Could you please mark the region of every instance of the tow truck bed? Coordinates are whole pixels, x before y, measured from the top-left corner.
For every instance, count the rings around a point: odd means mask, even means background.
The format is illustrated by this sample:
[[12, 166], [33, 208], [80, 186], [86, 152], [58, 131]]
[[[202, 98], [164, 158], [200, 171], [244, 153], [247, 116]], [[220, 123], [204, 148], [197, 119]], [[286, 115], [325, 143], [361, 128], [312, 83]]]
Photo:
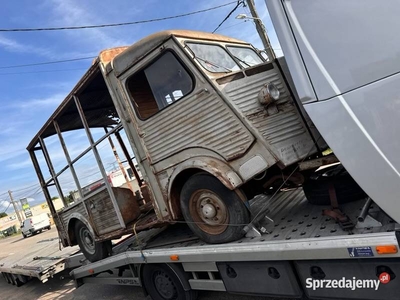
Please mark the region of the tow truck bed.
[[[252, 212], [260, 211], [260, 207], [268, 205], [270, 211], [263, 222], [264, 232], [261, 236], [251, 236], [231, 243], [214, 245], [206, 244], [194, 237], [185, 225], [178, 224], [164, 230], [155, 229], [132, 236], [113, 249], [113, 255], [100, 261], [88, 264], [73, 270], [71, 274], [79, 285], [92, 282], [144, 286], [142, 268], [152, 264], [180, 265], [192, 290], [211, 290], [244, 293], [254, 290], [254, 294], [288, 296], [296, 297], [302, 295], [300, 283], [308, 277], [312, 266], [324, 266], [327, 274], [337, 274], [337, 268], [343, 264], [354, 267], [347, 271], [347, 275], [362, 278], [376, 277], [376, 266], [390, 262], [391, 269], [400, 273], [399, 253], [378, 253], [376, 246], [392, 245], [398, 249], [399, 246], [396, 233], [398, 226], [374, 204], [369, 211], [369, 215], [364, 223], [358, 223], [354, 229], [346, 232], [334, 221], [320, 212], [327, 207], [311, 205], [307, 202], [301, 189], [278, 193], [272, 200], [265, 196], [255, 198], [251, 204]], [[342, 209], [355, 224], [364, 202], [360, 201], [343, 205]], [[246, 276], [241, 276], [246, 283], [235, 281], [222, 271], [232, 266], [247, 274], [251, 274], [254, 285], [246, 281]], [[270, 283], [267, 274], [261, 275], [262, 269], [277, 270], [280, 279]], [[375, 293], [370, 294], [366, 293], [362, 299], [378, 299]], [[321, 296], [321, 291], [307, 291], [308, 296]], [[126, 270], [132, 270], [132, 276], [123, 276]], [[390, 288], [388, 293], [381, 293], [379, 297], [383, 295], [390, 296], [393, 292]], [[109, 276], [117, 274], [111, 270], [118, 270], [118, 276]], [[343, 293], [341, 297], [349, 297]], [[329, 265], [333, 260], [335, 265]], [[261, 286], [267, 285], [268, 289]]]
[[20, 243], [18, 250], [20, 251], [15, 251], [0, 259], [0, 271], [7, 282], [19, 286], [23, 284], [31, 278], [37, 278], [43, 282], [46, 282], [49, 278], [69, 267], [74, 267], [78, 265], [76, 262], [84, 256], [77, 254], [79, 250], [78, 246], [59, 249], [59, 237], [52, 237], [50, 238], [42, 239], [28, 245], [27, 243], [30, 238], [19, 241]]

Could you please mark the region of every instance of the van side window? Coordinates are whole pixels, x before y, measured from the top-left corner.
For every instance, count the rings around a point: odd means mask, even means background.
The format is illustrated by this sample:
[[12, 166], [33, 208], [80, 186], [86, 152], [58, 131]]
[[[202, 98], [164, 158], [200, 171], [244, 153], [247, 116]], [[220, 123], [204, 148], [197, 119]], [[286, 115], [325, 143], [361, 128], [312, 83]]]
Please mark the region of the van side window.
[[186, 70], [172, 52], [166, 52], [154, 62], [145, 68], [131, 76], [127, 81], [127, 88], [132, 98], [133, 102], [138, 114], [141, 119], [146, 119], [153, 115], [167, 106], [178, 100], [191, 92], [193, 88], [193, 80]]

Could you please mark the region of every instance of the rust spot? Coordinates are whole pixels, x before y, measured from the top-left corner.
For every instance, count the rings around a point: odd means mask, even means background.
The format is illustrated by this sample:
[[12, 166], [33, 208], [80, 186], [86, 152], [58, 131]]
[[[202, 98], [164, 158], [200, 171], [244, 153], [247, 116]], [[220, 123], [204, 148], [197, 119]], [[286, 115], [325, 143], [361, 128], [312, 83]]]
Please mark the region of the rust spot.
[[108, 49], [101, 51], [99, 55], [100, 61], [104, 64], [108, 63], [109, 62], [114, 59], [117, 55], [124, 51], [129, 47], [126, 46], [122, 46], [124, 47], [119, 47]]
[[262, 109], [257, 109], [257, 111], [251, 113], [246, 115], [246, 117], [250, 120], [255, 119], [261, 116], [267, 116], [267, 115], [264, 109], [260, 108]]
[[[223, 172], [220, 171], [220, 165], [214, 161], [212, 160], [205, 160], [206, 164], [211, 168], [213, 172], [212, 175], [213, 175], [219, 179], [223, 184], [233, 191], [234, 187], [230, 181], [226, 179], [223, 173]], [[228, 160], [232, 159], [236, 157], [241, 156], [240, 154], [233, 154], [229, 156]]]

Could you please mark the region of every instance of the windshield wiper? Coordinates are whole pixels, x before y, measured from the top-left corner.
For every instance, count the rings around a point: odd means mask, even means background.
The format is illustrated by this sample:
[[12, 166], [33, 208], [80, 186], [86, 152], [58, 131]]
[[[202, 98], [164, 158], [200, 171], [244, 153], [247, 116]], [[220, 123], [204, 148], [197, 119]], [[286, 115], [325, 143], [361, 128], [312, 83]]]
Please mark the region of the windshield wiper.
[[198, 59], [215, 67], [225, 69], [228, 73], [232, 72], [232, 70], [223, 66], [221, 66], [213, 62], [211, 62], [198, 56], [194, 56], [195, 59]]
[[251, 65], [245, 61], [236, 56], [232, 54], [233, 57], [235, 58], [249, 67], [253, 66]]

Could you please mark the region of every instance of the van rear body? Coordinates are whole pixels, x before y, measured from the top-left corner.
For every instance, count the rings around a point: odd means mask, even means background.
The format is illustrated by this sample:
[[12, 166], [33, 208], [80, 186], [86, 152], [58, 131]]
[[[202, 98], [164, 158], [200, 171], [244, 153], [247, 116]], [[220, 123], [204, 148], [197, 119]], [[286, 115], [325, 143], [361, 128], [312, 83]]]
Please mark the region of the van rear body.
[[25, 220], [23, 222], [21, 225], [21, 232], [24, 238], [25, 238], [29, 235], [33, 235], [40, 232], [44, 229], [50, 230], [51, 228], [50, 219], [48, 214], [47, 213], [43, 213], [41, 214], [36, 216], [32, 216], [32, 217]]

